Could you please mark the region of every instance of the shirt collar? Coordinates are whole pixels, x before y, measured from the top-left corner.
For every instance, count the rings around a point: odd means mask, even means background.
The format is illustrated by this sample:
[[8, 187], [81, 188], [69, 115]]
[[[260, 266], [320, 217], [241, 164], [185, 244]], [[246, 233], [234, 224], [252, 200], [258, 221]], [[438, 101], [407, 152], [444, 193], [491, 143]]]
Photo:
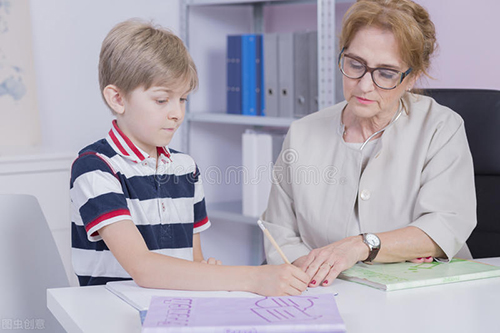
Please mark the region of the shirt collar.
[[[149, 157], [147, 153], [133, 143], [119, 128], [116, 120], [113, 120], [111, 128], [106, 138], [107, 141], [116, 152], [124, 157], [129, 159], [136, 163], [140, 163]], [[171, 161], [171, 155], [167, 146], [163, 147], [157, 147], [158, 158], [163, 154]]]
[[171, 154], [168, 147], [166, 146], [160, 146], [162, 147], [157, 147], [157, 151], [158, 157], [162, 157], [160, 156], [163, 155], [168, 159], [171, 161], [172, 161], [171, 156]]

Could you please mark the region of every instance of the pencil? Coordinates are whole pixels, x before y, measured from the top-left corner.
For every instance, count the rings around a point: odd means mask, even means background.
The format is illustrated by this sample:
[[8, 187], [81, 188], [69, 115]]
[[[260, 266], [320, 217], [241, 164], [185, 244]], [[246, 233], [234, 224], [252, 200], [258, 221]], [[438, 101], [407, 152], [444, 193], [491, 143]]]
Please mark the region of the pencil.
[[267, 238], [269, 240], [280, 255], [284, 261], [285, 263], [290, 264], [290, 262], [285, 255], [268, 230], [267, 230], [263, 224], [263, 223], [259, 218], [258, 223], [259, 227], [260, 227]]

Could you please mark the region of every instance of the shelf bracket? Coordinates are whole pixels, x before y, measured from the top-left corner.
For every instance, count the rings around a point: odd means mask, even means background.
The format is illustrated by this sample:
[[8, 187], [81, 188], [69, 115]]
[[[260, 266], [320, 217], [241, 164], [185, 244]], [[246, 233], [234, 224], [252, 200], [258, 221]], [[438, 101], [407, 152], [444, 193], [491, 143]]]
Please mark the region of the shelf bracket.
[[253, 33], [257, 34], [261, 34], [264, 33], [264, 20], [263, 7], [263, 3], [257, 3], [253, 5]]
[[335, 78], [336, 74], [336, 61], [335, 56], [336, 52], [335, 17], [335, 0], [318, 0], [317, 10], [318, 26], [318, 54], [319, 102], [319, 110], [336, 104], [336, 82]]

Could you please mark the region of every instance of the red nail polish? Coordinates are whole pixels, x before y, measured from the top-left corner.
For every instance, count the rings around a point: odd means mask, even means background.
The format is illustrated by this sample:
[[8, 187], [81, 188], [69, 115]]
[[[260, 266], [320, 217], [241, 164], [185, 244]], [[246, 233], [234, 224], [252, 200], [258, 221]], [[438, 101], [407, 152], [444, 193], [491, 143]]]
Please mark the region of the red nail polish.
[[315, 285], [313, 284], [316, 284], [316, 282], [317, 281], [313, 280], [312, 279], [311, 284]]
[[322, 283], [325, 285], [329, 284], [328, 283], [328, 280], [326, 280]]
[[431, 259], [433, 257], [431, 256], [427, 257], [425, 258], [427, 259]]
[[424, 258], [419, 257], [421, 258], [417, 258], [417, 260], [422, 260]]

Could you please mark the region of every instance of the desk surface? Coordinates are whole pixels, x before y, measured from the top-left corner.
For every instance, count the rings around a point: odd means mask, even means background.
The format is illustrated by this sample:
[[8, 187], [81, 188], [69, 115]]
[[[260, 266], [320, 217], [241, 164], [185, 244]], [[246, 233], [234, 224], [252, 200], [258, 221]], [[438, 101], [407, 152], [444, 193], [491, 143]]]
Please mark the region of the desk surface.
[[[347, 281], [337, 280], [329, 287], [310, 288], [304, 293], [313, 294], [329, 292], [338, 293], [336, 300], [341, 315], [349, 333], [366, 332], [374, 333], [379, 332], [408, 332], [451, 332], [455, 333], [466, 332], [498, 332], [500, 301], [500, 278], [485, 279], [390, 292], [386, 292]], [[138, 311], [114, 295], [102, 286], [51, 289], [47, 290], [47, 306], [68, 332], [102, 332], [139, 333], [141, 329]], [[500, 257], [480, 260], [500, 267]], [[186, 296], [196, 296], [196, 292], [186, 292]]]

